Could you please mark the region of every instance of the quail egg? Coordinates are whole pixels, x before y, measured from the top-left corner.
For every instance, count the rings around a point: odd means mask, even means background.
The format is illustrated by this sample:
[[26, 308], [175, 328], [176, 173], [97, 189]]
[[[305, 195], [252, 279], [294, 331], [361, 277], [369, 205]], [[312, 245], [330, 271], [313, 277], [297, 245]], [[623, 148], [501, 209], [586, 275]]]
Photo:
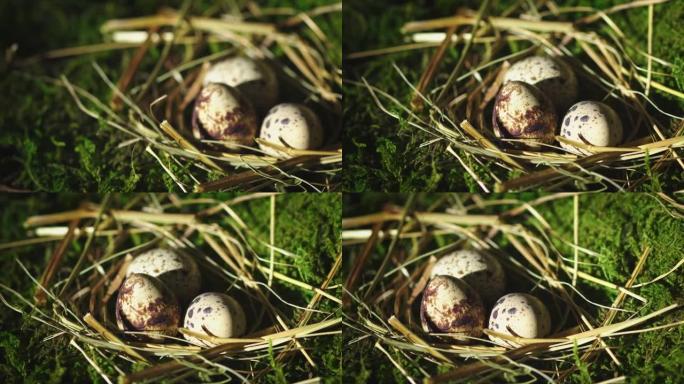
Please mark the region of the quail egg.
[[557, 111], [561, 111], [565, 110], [577, 99], [578, 89], [577, 79], [571, 67], [561, 59], [544, 56], [531, 56], [515, 63], [509, 68], [504, 76], [504, 83], [511, 81], [521, 81], [535, 86], [545, 94], [553, 103]]
[[238, 91], [234, 88], [223, 84], [209, 83], [202, 89], [195, 102], [192, 122], [194, 136], [199, 139], [208, 138], [223, 141], [229, 147], [233, 144], [252, 145], [257, 132], [256, 114], [250, 102]]
[[555, 109], [547, 97], [533, 85], [517, 81], [510, 81], [502, 86], [496, 98], [492, 117], [494, 130], [497, 137], [508, 139], [526, 139], [527, 144], [533, 146], [539, 143], [549, 143], [553, 141], [557, 125]]
[[431, 279], [424, 290], [420, 310], [421, 325], [424, 331], [430, 333], [454, 333], [456, 337], [461, 336], [477, 337], [481, 335], [485, 320], [485, 310], [480, 297], [476, 291], [461, 279], [449, 276], [440, 275]]
[[[269, 112], [261, 125], [260, 139], [282, 146], [289, 147], [296, 149], [315, 149], [319, 147], [323, 144], [323, 132], [320, 120], [312, 110], [302, 104], [285, 103], [274, 106]], [[260, 149], [270, 156], [283, 158], [289, 156], [285, 152], [272, 148], [266, 145], [261, 144]]]
[[123, 331], [144, 331], [149, 332], [148, 337], [155, 340], [163, 339], [158, 335], [172, 335], [176, 333], [180, 320], [180, 309], [176, 298], [172, 291], [160, 280], [152, 276], [141, 274], [131, 274], [123, 283], [119, 290], [116, 303], [116, 318], [118, 328]]
[[[595, 146], [613, 146], [617, 145], [622, 141], [623, 129], [621, 121], [617, 113], [610, 107], [603, 103], [595, 101], [581, 101], [571, 107], [561, 122], [561, 136], [574, 141]], [[578, 154], [589, 154], [588, 151], [560, 142], [562, 147], [571, 152]]]
[[204, 78], [204, 84], [215, 83], [220, 83], [237, 88], [241, 93], [251, 101], [256, 109], [260, 114], [264, 113], [277, 102], [279, 89], [278, 81], [274, 70], [265, 62], [247, 57], [243, 56], [235, 56], [219, 62], [215, 64], [209, 69]]
[[201, 283], [201, 277], [196, 262], [190, 257], [167, 248], [158, 248], [146, 252], [136, 257], [130, 264], [127, 270], [127, 276], [136, 273], [140, 273], [156, 277], [166, 284], [175, 294], [181, 305], [187, 304], [199, 291]]
[[485, 252], [476, 250], [459, 250], [444, 256], [437, 261], [434, 265], [431, 273], [431, 277], [442, 275], [452, 276], [463, 280], [478, 292], [481, 297], [486, 304], [491, 304], [504, 293], [506, 281], [503, 269], [497, 259], [493, 256]]
[[[496, 303], [490, 314], [489, 323], [489, 329], [504, 334], [526, 338], [541, 338], [547, 336], [551, 329], [550, 315], [544, 304], [537, 298], [531, 295], [523, 293], [511, 293], [500, 298]], [[490, 339], [496, 343], [503, 345], [515, 346], [514, 343], [502, 340], [496, 337], [490, 336]]]
[[[222, 293], [208, 292], [195, 297], [190, 304], [186, 312], [184, 322], [184, 327], [198, 333], [224, 338], [238, 337], [244, 334], [246, 330], [246, 319], [244, 311], [240, 304], [236, 300], [230, 296]], [[201, 340], [188, 335], [183, 336], [189, 341], [209, 346], [214, 345], [207, 341]]]

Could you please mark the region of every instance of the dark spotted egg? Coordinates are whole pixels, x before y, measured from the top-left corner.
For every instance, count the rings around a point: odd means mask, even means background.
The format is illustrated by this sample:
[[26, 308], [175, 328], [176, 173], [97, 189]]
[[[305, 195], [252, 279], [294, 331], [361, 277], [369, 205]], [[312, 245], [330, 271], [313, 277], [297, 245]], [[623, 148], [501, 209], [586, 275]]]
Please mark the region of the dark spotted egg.
[[[489, 329], [504, 334], [526, 338], [543, 338], [549, 334], [551, 327], [551, 322], [549, 313], [544, 304], [537, 298], [531, 295], [523, 293], [511, 293], [500, 298], [496, 303], [490, 314], [489, 323]], [[488, 337], [497, 344], [509, 346], [516, 346], [514, 342], [509, 342], [493, 336]]]
[[[597, 101], [581, 101], [570, 108], [561, 122], [561, 136], [576, 142], [602, 147], [618, 145], [622, 141], [623, 129], [621, 121], [618, 115], [612, 108], [605, 104]], [[570, 152], [577, 154], [589, 154], [590, 152], [572, 145], [561, 142], [561, 146]]]
[[137, 331], [148, 332], [147, 337], [156, 340], [162, 340], [161, 335], [174, 335], [180, 322], [180, 309], [176, 298], [172, 291], [160, 280], [152, 276], [133, 273], [125, 280], [119, 290], [116, 305], [116, 318], [118, 328], [123, 331]]
[[201, 282], [201, 278], [199, 270], [194, 260], [189, 256], [173, 250], [164, 248], [157, 248], [146, 252], [136, 257], [130, 264], [127, 270], [127, 276], [136, 273], [140, 273], [159, 278], [163, 282], [172, 290], [178, 299], [180, 304], [184, 306], [199, 292]]
[[[201, 334], [223, 338], [233, 338], [241, 336], [246, 332], [246, 319], [244, 311], [242, 307], [235, 299], [228, 295], [221, 293], [209, 292], [201, 294], [193, 299], [186, 312], [184, 322], [184, 327], [190, 330]], [[195, 344], [210, 346], [215, 345], [208, 341], [198, 339], [188, 335], [183, 335], [187, 340]]]
[[[263, 121], [259, 137], [263, 140], [281, 146], [304, 150], [316, 149], [323, 144], [323, 132], [320, 120], [313, 111], [304, 105], [291, 103], [284, 103], [273, 107]], [[260, 148], [268, 155], [281, 158], [290, 157], [287, 153], [260, 143]]]
[[544, 94], [534, 86], [520, 81], [510, 81], [502, 86], [496, 98], [493, 113], [492, 120], [495, 136], [504, 139], [520, 139], [529, 146], [537, 146], [541, 143], [551, 143], [554, 139], [557, 125], [555, 108]]
[[196, 99], [192, 122], [194, 136], [198, 139], [209, 139], [220, 140], [229, 148], [238, 147], [231, 144], [253, 145], [257, 130], [256, 115], [251, 103], [235, 88], [222, 84], [210, 83], [203, 88]]
[[483, 251], [475, 250], [459, 250], [441, 257], [435, 264], [431, 272], [431, 277], [442, 275], [446, 275], [462, 279], [473, 288], [477, 291], [486, 304], [490, 305], [504, 293], [506, 281], [505, 275], [502, 266], [495, 257]]
[[453, 337], [458, 339], [463, 336], [477, 337], [481, 335], [485, 320], [485, 310], [480, 297], [475, 290], [462, 280], [451, 276], [440, 275], [431, 279], [424, 290], [420, 310], [420, 317], [423, 330], [428, 333], [451, 333]]

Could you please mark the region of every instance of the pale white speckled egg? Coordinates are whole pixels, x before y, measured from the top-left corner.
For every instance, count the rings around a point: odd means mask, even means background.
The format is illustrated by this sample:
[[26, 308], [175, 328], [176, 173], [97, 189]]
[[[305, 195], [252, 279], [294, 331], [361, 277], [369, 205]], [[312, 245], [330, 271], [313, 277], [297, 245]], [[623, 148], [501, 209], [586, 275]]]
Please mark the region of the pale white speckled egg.
[[131, 274], [123, 283], [119, 290], [116, 303], [116, 318], [118, 328], [123, 331], [142, 331], [149, 332], [148, 337], [154, 340], [162, 340], [161, 335], [174, 335], [180, 322], [180, 309], [176, 298], [172, 291], [160, 280], [152, 276], [141, 274]]
[[[186, 312], [184, 322], [184, 328], [206, 335], [208, 330], [209, 335], [224, 338], [232, 338], [242, 336], [246, 331], [246, 318], [244, 310], [238, 302], [230, 296], [222, 293], [208, 292], [195, 297], [190, 304]], [[187, 340], [202, 345], [212, 346], [213, 344], [207, 341], [201, 340], [188, 335], [183, 335]]]
[[[544, 304], [537, 297], [523, 293], [511, 293], [500, 298], [496, 303], [490, 314], [489, 323], [489, 329], [504, 334], [526, 338], [542, 338], [548, 335], [551, 329], [551, 322], [550, 315]], [[516, 346], [511, 342], [505, 341], [496, 337], [490, 336], [491, 340], [501, 345]]]
[[506, 283], [506, 279], [503, 268], [495, 257], [483, 251], [475, 250], [459, 250], [441, 257], [435, 264], [431, 272], [431, 277], [442, 275], [446, 275], [462, 279], [473, 288], [477, 291], [486, 304], [491, 304], [504, 293]]
[[203, 88], [196, 99], [192, 122], [194, 136], [199, 139], [208, 138], [223, 141], [226, 146], [230, 147], [230, 144], [252, 145], [256, 136], [257, 127], [255, 111], [250, 102], [235, 88], [222, 84], [210, 83]]
[[514, 63], [507, 71], [504, 77], [504, 82], [515, 81], [521, 81], [535, 86], [551, 99], [557, 111], [564, 111], [577, 99], [578, 91], [578, 86], [577, 79], [571, 67], [561, 59], [545, 56], [532, 56]]
[[[261, 126], [260, 139], [282, 146], [297, 149], [315, 149], [319, 147], [323, 144], [323, 132], [320, 120], [313, 111], [304, 105], [291, 103], [285, 103], [274, 106], [268, 113]], [[261, 144], [260, 147], [266, 154], [276, 157], [288, 157], [287, 153], [275, 149]]]
[[534, 86], [523, 82], [511, 81], [501, 87], [497, 95], [492, 116], [495, 135], [500, 138], [509, 139], [525, 139], [525, 143], [532, 146], [542, 143], [551, 143], [554, 139], [557, 125], [555, 109], [547, 97], [538, 89]]
[[463, 336], [477, 337], [481, 335], [485, 320], [485, 310], [481, 298], [475, 290], [462, 280], [451, 276], [440, 275], [431, 279], [424, 290], [420, 310], [421, 325], [424, 331], [430, 333], [453, 333], [454, 337]]
[[201, 283], [201, 276], [197, 265], [193, 259], [189, 256], [170, 249], [162, 248], [157, 248], [146, 252], [136, 257], [130, 264], [127, 270], [127, 276], [136, 273], [144, 274], [156, 277], [166, 284], [174, 293], [178, 299], [181, 305], [186, 305], [199, 291]]
[[224, 60], [214, 64], [207, 72], [204, 79], [204, 84], [215, 83], [222, 83], [237, 88], [247, 98], [252, 102], [258, 113], [263, 114], [276, 103], [278, 99], [279, 87], [277, 77], [274, 71], [268, 63], [258, 60], [243, 56], [236, 56]]
[[[617, 145], [622, 141], [623, 129], [621, 121], [617, 113], [610, 107], [603, 103], [595, 101], [581, 101], [570, 108], [561, 123], [561, 136], [568, 139], [581, 143], [589, 144], [595, 146], [613, 146]], [[578, 154], [590, 154], [587, 150], [582, 149], [561, 142], [562, 147], [571, 152]]]

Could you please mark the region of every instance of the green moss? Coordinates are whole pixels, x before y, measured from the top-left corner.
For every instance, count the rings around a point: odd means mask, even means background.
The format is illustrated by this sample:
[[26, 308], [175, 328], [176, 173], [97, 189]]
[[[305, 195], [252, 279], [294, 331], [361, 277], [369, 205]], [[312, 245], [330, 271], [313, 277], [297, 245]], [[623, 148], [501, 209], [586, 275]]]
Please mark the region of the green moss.
[[573, 381], [578, 383], [585, 384], [590, 384], [593, 382], [590, 374], [588, 366], [585, 362], [580, 359], [581, 355], [578, 348], [576, 342], [573, 348], [573, 355], [574, 361], [577, 367], [577, 372], [572, 375]]
[[279, 384], [285, 384], [288, 382], [285, 376], [284, 369], [281, 363], [277, 362], [275, 358], [275, 354], [272, 347], [272, 344], [270, 344], [268, 349], [269, 361], [272, 371], [268, 375], [269, 380], [274, 383]]

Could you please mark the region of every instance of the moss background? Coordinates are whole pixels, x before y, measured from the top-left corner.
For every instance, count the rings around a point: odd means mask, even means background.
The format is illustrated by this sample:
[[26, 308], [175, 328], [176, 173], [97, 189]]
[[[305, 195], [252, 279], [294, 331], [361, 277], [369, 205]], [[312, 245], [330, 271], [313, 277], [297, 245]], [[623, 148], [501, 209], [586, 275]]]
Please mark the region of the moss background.
[[[650, 281], [674, 267], [683, 257], [684, 220], [671, 217], [654, 196], [647, 194], [601, 194], [581, 195], [579, 201], [579, 245], [599, 253], [601, 257], [593, 257], [580, 254], [580, 261], [596, 264], [580, 266], [581, 270], [608, 281], [623, 284], [627, 281], [645, 247], [650, 246], [652, 250], [636, 283]], [[669, 329], [607, 339], [606, 342], [624, 365], [616, 368], [606, 353], [600, 353], [598, 358], [592, 365], [582, 365], [568, 382], [585, 383], [599, 382], [616, 376], [625, 375], [629, 383], [680, 383], [684, 381], [684, 325]], [[375, 338], [368, 338], [354, 344], [354, 348], [344, 349], [345, 383], [376, 383], [405, 382], [404, 376], [394, 368], [386, 356], [374, 348]], [[643, 309], [641, 303], [633, 299], [625, 299], [622, 309], [640, 310], [640, 316], [674, 303], [681, 303], [684, 296], [684, 275], [681, 268], [664, 279], [632, 291], [647, 298], [648, 303]], [[377, 212], [387, 203], [404, 206], [407, 194], [366, 194], [345, 195], [343, 218]], [[561, 237], [571, 242], [573, 237], [573, 198], [566, 198], [535, 206], [543, 217]], [[616, 292], [580, 279], [578, 283], [579, 290], [593, 301], [606, 305], [613, 302]], [[366, 265], [358, 286], [371, 281], [389, 246], [388, 240], [378, 244]], [[410, 360], [383, 344], [415, 380], [423, 377], [417, 367], [420, 362]], [[684, 320], [684, 310], [680, 308], [638, 327], [642, 328]], [[439, 199], [442, 194], [417, 194], [414, 210], [424, 210]], [[534, 193], [482, 196], [484, 200], [504, 198], [530, 201], [540, 196]], [[423, 251], [426, 252], [457, 240], [456, 236], [437, 236]], [[523, 259], [506, 240], [499, 235], [493, 239], [504, 251]], [[509, 273], [509, 289], [530, 289], [528, 282], [515, 280], [515, 276]], [[578, 303], [599, 319], [603, 311], [577, 298]], [[487, 208], [482, 213], [496, 214], [510, 209], [520, 204]], [[572, 259], [573, 252], [568, 245], [554, 242], [563, 255]], [[531, 226], [539, 221], [527, 214], [514, 220]], [[346, 327], [345, 342], [360, 336]], [[512, 382], [528, 382], [530, 377], [509, 377], [505, 380]], [[433, 363], [421, 365], [433, 374], [447, 369], [436, 370]], [[348, 271], [352, 263], [350, 249], [345, 249], [348, 265]], [[614, 322], [626, 320], [629, 314], [619, 313]], [[393, 261], [385, 271], [397, 267]], [[501, 382], [505, 378], [497, 377], [492, 382]], [[406, 246], [398, 243], [396, 252]]]
[[[345, 98], [344, 187], [349, 191], [479, 191], [479, 187], [452, 155], [446, 152], [447, 145], [442, 143], [423, 148], [418, 146], [434, 137], [408, 125], [403, 112], [389, 102], [384, 103], [389, 110], [403, 116], [399, 122], [379, 110], [366, 88], [346, 83], [344, 89]], [[458, 7], [479, 8], [480, 1], [417, 0], [409, 2], [346, 0], [344, 10], [344, 55], [355, 52], [404, 44], [404, 36], [398, 31], [405, 22], [453, 15]], [[370, 58], [344, 61], [345, 79], [358, 81], [365, 77], [369, 83], [394, 96], [405, 105], [410, 105], [411, 91], [391, 65], [396, 64], [413, 84], [417, 84], [435, 49], [424, 49]], [[672, 76], [654, 78], [672, 89], [684, 90], [684, 35], [681, 21], [684, 17], [684, 1], [672, 1], [655, 6], [654, 17], [653, 55], [673, 63]], [[614, 13], [609, 15], [635, 45], [646, 51], [647, 41], [647, 6]], [[684, 178], [679, 167], [671, 167], [668, 173], [639, 187], [641, 191], [664, 190], [670, 191], [684, 188]], [[441, 78], [431, 83], [430, 89], [440, 82], [444, 83], [458, 59], [458, 53], [464, 45], [449, 48], [439, 71]], [[626, 2], [618, 0], [566, 0], [553, 2], [559, 6], [589, 6], [602, 10]], [[683, 115], [684, 101], [658, 95], [654, 100], [663, 110], [676, 115]], [[512, 5], [515, 1], [491, 1], [490, 15], [497, 15]], [[506, 180], [511, 176], [489, 161], [489, 168], [496, 170], [499, 178]], [[637, 59], [637, 64], [646, 69], [646, 58], [631, 51], [630, 56]], [[570, 14], [565, 16], [569, 22], [587, 14]], [[665, 73], [671, 70], [654, 64], [654, 69]], [[666, 128], [675, 123], [664, 118]], [[475, 163], [471, 165], [476, 173], [480, 166]], [[527, 46], [509, 47], [517, 51]]]
[[[291, 194], [278, 196], [276, 200], [276, 246], [302, 256], [293, 260], [276, 253], [276, 262], [290, 263], [292, 267], [278, 266], [276, 270], [315, 286], [320, 286], [340, 251], [341, 194], [322, 194]], [[3, 383], [65, 383], [104, 382], [100, 376], [75, 348], [68, 345], [70, 337], [57, 337], [46, 342], [44, 338], [55, 333], [53, 329], [41, 325], [26, 315], [21, 315], [0, 304], [0, 375]], [[27, 234], [22, 225], [26, 218], [35, 214], [52, 213], [75, 208], [84, 200], [100, 202], [102, 197], [97, 195], [61, 194], [56, 195], [10, 196], [0, 193], [1, 219], [0, 244], [26, 238]], [[313, 375], [324, 377], [328, 383], [338, 383], [341, 376], [341, 335], [318, 337], [301, 341], [319, 367], [312, 369], [300, 354], [295, 354], [284, 364], [274, 365], [274, 369], [262, 382], [287, 383], [305, 379]], [[57, 242], [49, 245], [29, 246], [0, 252], [0, 282], [31, 298], [35, 288], [15, 260], [20, 259], [33, 275], [39, 278]], [[270, 199], [266, 198], [235, 205], [234, 209], [254, 233], [268, 242], [270, 226]], [[286, 300], [300, 306], [306, 306], [312, 296], [311, 292], [274, 280], [274, 289]], [[74, 265], [85, 240], [81, 240], [69, 246], [62, 265]], [[113, 380], [119, 376], [109, 363], [98, 355], [90, 354]], [[112, 206], [119, 207], [135, 195], [122, 194], [112, 196]], [[319, 309], [329, 312], [335, 312], [339, 307], [328, 300], [322, 299]], [[236, 194], [212, 194], [187, 196], [230, 200]], [[149, 240], [149, 235], [131, 236], [128, 246]], [[293, 309], [274, 299], [274, 304], [286, 314], [295, 315]], [[254, 243], [255, 250], [267, 259], [269, 254], [265, 246]], [[117, 365], [124, 369], [140, 370], [143, 366], [127, 367], [122, 360], [116, 360]], [[2, 295], [15, 306], [18, 300], [3, 290]], [[64, 280], [68, 275], [68, 270], [62, 268], [55, 278]], [[218, 214], [218, 223], [227, 223], [229, 218]], [[196, 243], [201, 248], [212, 254], [209, 245]], [[314, 314], [311, 321], [323, 321], [322, 316]], [[195, 212], [199, 209], [185, 208], [181, 211]], [[340, 283], [342, 279], [338, 276], [332, 284]], [[164, 195], [157, 195], [160, 200], [164, 201]], [[330, 291], [339, 296], [341, 292]]]
[[[45, 77], [58, 78], [63, 74], [75, 85], [84, 88], [102, 100], [109, 100], [110, 91], [90, 64], [95, 60], [116, 83], [136, 50], [130, 49], [39, 62], [29, 66], [7, 67], [4, 54], [13, 43], [18, 45], [17, 59], [27, 58], [54, 49], [101, 43], [105, 40], [98, 29], [109, 19], [151, 15], [166, 7], [179, 8], [183, 0], [141, 0], [113, 1], [57, 0], [2, 0], [0, 4], [0, 48], [3, 54], [0, 65], [0, 150], [4, 154], [0, 159], [0, 188], [5, 189], [22, 189], [36, 191], [81, 191], [85, 192], [130, 191], [157, 191], [178, 190], [177, 186], [150, 155], [144, 152], [144, 145], [138, 144], [121, 149], [116, 146], [130, 137], [82, 113], [65, 88], [51, 84]], [[243, 0], [194, 0], [190, 12], [197, 15], [220, 14], [247, 2]], [[335, 47], [341, 47], [342, 15], [337, 12], [315, 19]], [[289, 7], [302, 10], [308, 10], [336, 0], [260, 0], [261, 7]], [[139, 76], [132, 84], [141, 84], [160, 56], [163, 46], [156, 46], [149, 51], [140, 67]], [[341, 48], [329, 52], [341, 64]], [[168, 167], [175, 171], [180, 171], [178, 164], [169, 161]], [[218, 52], [219, 47], [211, 45], [205, 54]], [[208, 178], [214, 179], [219, 176], [213, 172]]]

